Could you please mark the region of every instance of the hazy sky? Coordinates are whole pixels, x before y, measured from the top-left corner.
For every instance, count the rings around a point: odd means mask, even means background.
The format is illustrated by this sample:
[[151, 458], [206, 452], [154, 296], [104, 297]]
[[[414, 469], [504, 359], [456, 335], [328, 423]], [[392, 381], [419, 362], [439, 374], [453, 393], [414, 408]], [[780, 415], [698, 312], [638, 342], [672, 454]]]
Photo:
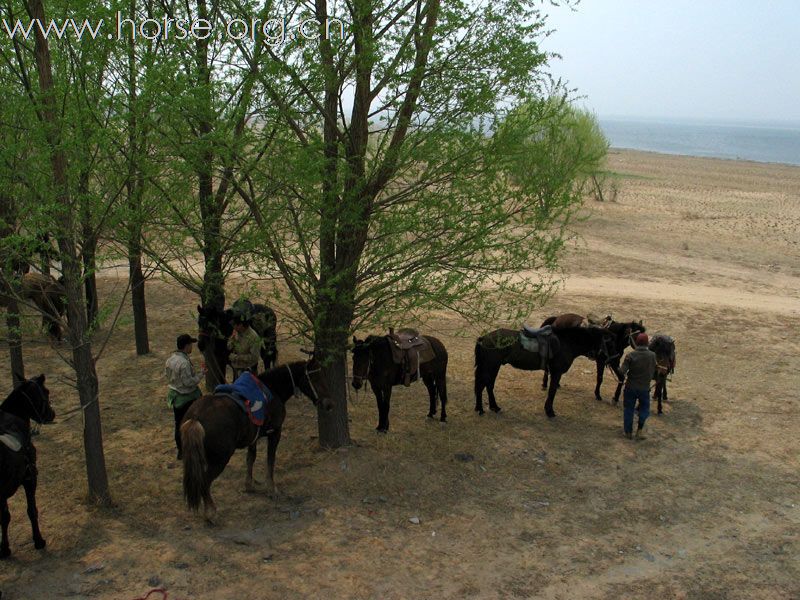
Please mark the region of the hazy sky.
[[550, 27], [558, 30], [543, 44], [546, 49], [560, 53], [564, 58], [551, 63], [552, 73], [567, 80], [587, 98], [581, 102], [602, 117], [619, 116], [769, 120], [800, 120], [800, 0], [582, 0], [575, 12], [543, 3]]

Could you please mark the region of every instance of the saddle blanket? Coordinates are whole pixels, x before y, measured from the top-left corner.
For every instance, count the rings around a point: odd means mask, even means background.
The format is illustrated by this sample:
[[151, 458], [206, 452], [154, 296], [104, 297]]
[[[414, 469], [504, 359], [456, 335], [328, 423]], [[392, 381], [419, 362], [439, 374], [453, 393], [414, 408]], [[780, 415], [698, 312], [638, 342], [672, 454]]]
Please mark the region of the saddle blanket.
[[249, 417], [252, 423], [257, 426], [264, 425], [266, 405], [272, 400], [272, 393], [256, 376], [249, 372], [244, 372], [231, 384], [223, 384], [216, 386], [214, 393], [229, 395], [242, 409]]
[[26, 437], [25, 431], [22, 425], [22, 421], [17, 417], [0, 410], [0, 443], [2, 443], [14, 452], [20, 451], [25, 443]]
[[542, 361], [547, 361], [551, 356], [551, 347], [550, 338], [553, 333], [552, 329], [549, 325], [539, 329], [534, 329], [524, 324], [519, 334], [519, 342], [523, 349], [529, 352], [540, 355]]
[[10, 449], [15, 452], [19, 452], [22, 447], [22, 442], [16, 435], [9, 433], [4, 434], [0, 435], [0, 442], [7, 446]]

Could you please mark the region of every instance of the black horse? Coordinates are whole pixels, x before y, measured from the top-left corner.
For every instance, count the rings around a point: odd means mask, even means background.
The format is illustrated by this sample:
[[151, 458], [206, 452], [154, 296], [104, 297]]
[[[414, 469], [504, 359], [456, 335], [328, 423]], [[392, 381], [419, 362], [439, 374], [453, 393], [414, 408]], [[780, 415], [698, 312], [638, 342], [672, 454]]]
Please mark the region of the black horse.
[[[376, 430], [384, 433], [388, 432], [390, 401], [393, 386], [403, 384], [404, 375], [402, 366], [394, 363], [389, 337], [370, 335], [364, 340], [359, 340], [354, 336], [352, 386], [357, 390], [361, 388], [365, 379], [369, 381], [376, 398], [378, 411], [378, 423]], [[446, 374], [448, 355], [445, 347], [439, 339], [431, 336], [420, 336], [429, 341], [435, 355], [433, 359], [419, 365], [419, 372], [429, 394], [430, 403], [428, 417], [433, 419], [437, 412], [437, 396], [441, 403], [440, 422], [447, 422], [446, 407], [447, 401]]]
[[494, 385], [501, 366], [507, 364], [522, 370], [540, 370], [547, 367], [551, 375], [547, 397], [544, 408], [548, 417], [555, 417], [553, 406], [554, 398], [561, 378], [569, 369], [577, 356], [584, 356], [606, 363], [613, 354], [614, 335], [606, 329], [597, 327], [573, 327], [559, 329], [557, 334], [551, 334], [551, 358], [546, 362], [542, 360], [539, 354], [526, 351], [519, 342], [519, 330], [499, 329], [478, 338], [475, 348], [475, 389], [476, 404], [475, 409], [480, 415], [484, 414], [482, 392], [486, 389], [491, 410], [498, 413], [501, 409], [494, 398]]
[[240, 304], [238, 300], [231, 309], [221, 310], [213, 306], [197, 306], [198, 314], [198, 349], [213, 360], [207, 360], [207, 366], [215, 382], [223, 384], [226, 380], [226, 368], [229, 356], [228, 341], [233, 332], [233, 318], [238, 315], [243, 315], [250, 321], [253, 328], [262, 340], [260, 354], [266, 371], [275, 366], [277, 361], [276, 325], [277, 321], [274, 311], [265, 305], [252, 303]]
[[212, 483], [221, 473], [236, 450], [247, 447], [247, 472], [245, 487], [247, 491], [254, 491], [253, 468], [256, 457], [256, 444], [259, 437], [266, 436], [268, 440], [267, 457], [267, 476], [273, 492], [277, 491], [274, 482], [274, 469], [276, 452], [286, 414], [285, 402], [299, 391], [310, 398], [315, 405], [321, 404], [326, 410], [332, 409], [332, 401], [318, 364], [313, 358], [309, 361], [299, 361], [275, 368], [257, 376], [273, 393], [273, 398], [266, 406], [264, 424], [260, 427], [253, 424], [247, 414], [229, 396], [215, 394], [203, 396], [194, 402], [187, 412], [181, 426], [183, 454], [183, 491], [188, 507], [194, 511], [198, 511], [202, 502], [206, 520], [212, 521], [216, 510], [210, 491]]
[[36, 450], [31, 439], [31, 419], [41, 424], [53, 422], [55, 415], [49, 401], [49, 391], [45, 386], [45, 376], [41, 375], [33, 379], [25, 381], [13, 390], [0, 407], [0, 459], [0, 518], [2, 525], [2, 541], [0, 545], [0, 559], [5, 559], [11, 555], [8, 537], [10, 518], [8, 499], [15, 494], [21, 484], [24, 488], [27, 502], [27, 511], [31, 524], [35, 549], [42, 549], [47, 545], [39, 529], [35, 495], [37, 486]]
[[[596, 359], [596, 385], [594, 393], [596, 401], [603, 401], [600, 392], [604, 377], [604, 371], [607, 366], [617, 378], [618, 382], [614, 396], [614, 403], [618, 402], [622, 388], [622, 376], [619, 370], [622, 356], [626, 347], [634, 347], [633, 341], [638, 333], [647, 331], [642, 321], [620, 322], [613, 321], [609, 315], [603, 322], [602, 328], [614, 334], [613, 348], [610, 344], [608, 356]], [[557, 334], [560, 328], [559, 322], [570, 323], [570, 317], [577, 317], [577, 320], [572, 320], [572, 324], [566, 326], [579, 326], [583, 319], [582, 316], [569, 313], [557, 316], [549, 317], [543, 322], [541, 326], [550, 325]], [[542, 389], [547, 389], [549, 370], [545, 367], [542, 385]], [[593, 324], [588, 327], [598, 327]]]

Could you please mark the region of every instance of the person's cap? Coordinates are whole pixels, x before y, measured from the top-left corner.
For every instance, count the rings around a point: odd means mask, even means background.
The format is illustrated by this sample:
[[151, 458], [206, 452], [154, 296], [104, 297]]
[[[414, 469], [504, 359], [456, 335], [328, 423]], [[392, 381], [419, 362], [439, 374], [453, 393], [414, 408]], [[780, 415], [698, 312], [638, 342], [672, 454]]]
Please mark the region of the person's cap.
[[176, 345], [177, 344], [177, 349], [181, 349], [188, 344], [197, 342], [197, 339], [192, 337], [188, 334], [182, 334], [177, 337]]
[[647, 334], [645, 333], [640, 333], [635, 337], [635, 342], [637, 346], [647, 346], [649, 343], [649, 338]]

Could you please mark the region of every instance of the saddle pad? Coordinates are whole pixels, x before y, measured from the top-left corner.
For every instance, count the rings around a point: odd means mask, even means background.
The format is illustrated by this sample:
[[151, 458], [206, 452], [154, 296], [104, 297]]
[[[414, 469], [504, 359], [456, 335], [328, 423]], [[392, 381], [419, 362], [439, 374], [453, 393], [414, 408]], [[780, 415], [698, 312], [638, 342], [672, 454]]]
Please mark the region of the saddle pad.
[[21, 451], [22, 445], [22, 441], [18, 437], [11, 433], [8, 433], [0, 435], [0, 441], [10, 449], [15, 452]]
[[263, 425], [265, 418], [265, 408], [272, 398], [272, 392], [255, 376], [249, 372], [243, 372], [233, 384], [224, 384], [216, 386], [214, 393], [229, 395], [248, 415], [253, 424], [259, 426]]

